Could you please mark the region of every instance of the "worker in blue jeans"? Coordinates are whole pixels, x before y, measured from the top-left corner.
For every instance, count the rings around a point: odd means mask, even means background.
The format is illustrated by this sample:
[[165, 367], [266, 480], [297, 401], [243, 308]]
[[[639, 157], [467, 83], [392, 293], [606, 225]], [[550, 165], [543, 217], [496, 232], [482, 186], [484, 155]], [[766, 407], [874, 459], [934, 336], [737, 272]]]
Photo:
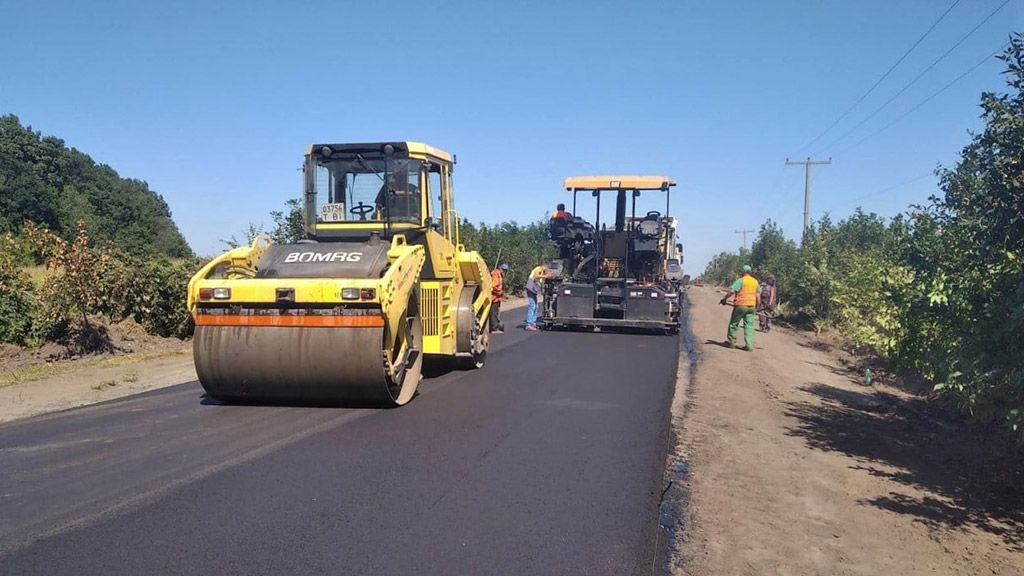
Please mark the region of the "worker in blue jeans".
[[536, 266], [531, 272], [526, 284], [526, 291], [528, 300], [525, 329], [528, 331], [537, 331], [538, 297], [542, 289], [542, 284], [543, 280], [550, 277], [543, 266]]

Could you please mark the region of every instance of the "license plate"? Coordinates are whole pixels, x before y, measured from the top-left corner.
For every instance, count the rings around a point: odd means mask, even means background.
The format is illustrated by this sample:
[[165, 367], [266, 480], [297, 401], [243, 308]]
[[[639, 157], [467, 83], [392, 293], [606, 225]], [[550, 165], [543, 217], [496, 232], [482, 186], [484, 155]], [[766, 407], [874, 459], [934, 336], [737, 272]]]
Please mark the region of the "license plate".
[[321, 220], [325, 222], [337, 222], [345, 220], [345, 205], [341, 203], [325, 203], [321, 209]]

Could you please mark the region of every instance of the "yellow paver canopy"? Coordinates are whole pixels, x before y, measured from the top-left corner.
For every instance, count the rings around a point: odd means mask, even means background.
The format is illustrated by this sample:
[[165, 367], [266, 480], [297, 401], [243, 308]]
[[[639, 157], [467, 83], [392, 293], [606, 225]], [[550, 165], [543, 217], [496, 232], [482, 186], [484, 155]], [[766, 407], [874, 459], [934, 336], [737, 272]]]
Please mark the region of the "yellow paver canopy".
[[598, 175], [596, 176], [579, 176], [566, 178], [564, 184], [566, 190], [612, 190], [625, 189], [648, 190], [665, 190], [677, 184], [674, 180], [665, 176], [643, 175]]

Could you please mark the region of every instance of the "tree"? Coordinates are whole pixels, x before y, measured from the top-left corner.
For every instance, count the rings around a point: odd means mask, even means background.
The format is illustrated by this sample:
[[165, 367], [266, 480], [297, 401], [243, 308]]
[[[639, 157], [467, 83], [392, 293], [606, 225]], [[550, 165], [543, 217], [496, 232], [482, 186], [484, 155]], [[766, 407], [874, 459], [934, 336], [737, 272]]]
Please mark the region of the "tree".
[[460, 228], [462, 242], [467, 248], [479, 251], [489, 267], [493, 268], [504, 262], [510, 265], [510, 269], [505, 278], [506, 289], [510, 292], [522, 290], [525, 286], [529, 272], [536, 266], [554, 257], [555, 252], [553, 243], [548, 239], [547, 220], [541, 220], [524, 226], [514, 222], [504, 222], [493, 225], [484, 224], [474, 225], [467, 220], [462, 220]]
[[270, 235], [274, 242], [279, 244], [292, 243], [306, 237], [305, 222], [302, 203], [300, 199], [290, 199], [286, 201], [287, 213], [281, 211], [271, 211], [270, 214], [274, 224], [274, 228], [271, 232]]
[[137, 254], [162, 254], [172, 257], [191, 256], [191, 251], [173, 221], [167, 203], [142, 180], [121, 178], [113, 168], [95, 163], [88, 155], [67, 146], [61, 139], [41, 134], [21, 125], [16, 116], [0, 116], [0, 230], [19, 233], [23, 225], [29, 221], [53, 231], [66, 240], [70, 240], [78, 234], [78, 223], [83, 222], [88, 235], [94, 243], [112, 242], [126, 252]]
[[913, 229], [906, 255], [920, 287], [907, 311], [907, 321], [915, 328], [901, 347], [901, 358], [916, 366], [926, 366], [942, 388], [956, 393], [968, 409], [981, 415], [1002, 415], [1016, 431], [1024, 429], [1024, 356], [1016, 344], [1024, 330], [1024, 37], [1019, 32], [1010, 37], [1010, 46], [999, 57], [1007, 66], [1008, 94], [984, 93], [980, 101], [985, 128], [964, 148], [955, 167], [938, 171], [943, 197], [932, 197], [932, 204], [913, 213]]
[[239, 239], [234, 233], [227, 239], [222, 238], [218, 240], [228, 248], [232, 249], [244, 246], [250, 246], [257, 237], [265, 234], [264, 224], [250, 221], [246, 229], [241, 232], [243, 239]]
[[769, 275], [775, 276], [780, 298], [784, 293], [784, 288], [790, 286], [795, 279], [796, 273], [799, 263], [798, 249], [795, 243], [791, 240], [786, 239], [781, 228], [773, 221], [769, 219], [763, 224], [751, 248], [751, 264], [755, 270], [756, 274], [762, 281]]
[[706, 282], [723, 286], [729, 285], [741, 272], [743, 264], [749, 264], [750, 260], [750, 252], [741, 248], [738, 253], [724, 252], [715, 255], [709, 263], [705, 270], [703, 275]]
[[26, 344], [31, 338], [39, 304], [31, 281], [19, 261], [19, 254], [22, 250], [22, 246], [10, 233], [0, 234], [0, 342], [19, 344]]
[[53, 232], [28, 221], [23, 227], [23, 233], [35, 251], [41, 255], [47, 268], [52, 274], [44, 282], [42, 292], [41, 335], [45, 338], [66, 338], [75, 342], [73, 347], [79, 352], [112, 351], [112, 344], [103, 326], [91, 324], [89, 315], [101, 313], [100, 306], [107, 294], [103, 282], [111, 258], [108, 251], [90, 247], [90, 240], [84, 221], [78, 221], [77, 231], [72, 241], [65, 240]]

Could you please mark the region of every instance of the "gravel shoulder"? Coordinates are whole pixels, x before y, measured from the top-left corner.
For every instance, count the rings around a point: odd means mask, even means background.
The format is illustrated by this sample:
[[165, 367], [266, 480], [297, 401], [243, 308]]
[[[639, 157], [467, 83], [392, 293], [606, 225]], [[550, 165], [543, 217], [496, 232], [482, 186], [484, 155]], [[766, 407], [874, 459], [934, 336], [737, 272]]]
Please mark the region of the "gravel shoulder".
[[810, 335], [782, 328], [757, 334], [753, 353], [722, 346], [729, 310], [716, 304], [720, 296], [712, 287], [690, 288], [690, 320], [700, 359], [686, 401], [676, 451], [690, 463], [686, 491], [689, 503], [685, 529], [681, 531], [675, 573], [688, 575], [753, 574], [821, 575], [934, 574], [991, 574], [1024, 575], [1024, 464], [1011, 442], [994, 430], [972, 424], [953, 414], [939, 412], [923, 399], [886, 386], [866, 386], [844, 366], [843, 353]]

